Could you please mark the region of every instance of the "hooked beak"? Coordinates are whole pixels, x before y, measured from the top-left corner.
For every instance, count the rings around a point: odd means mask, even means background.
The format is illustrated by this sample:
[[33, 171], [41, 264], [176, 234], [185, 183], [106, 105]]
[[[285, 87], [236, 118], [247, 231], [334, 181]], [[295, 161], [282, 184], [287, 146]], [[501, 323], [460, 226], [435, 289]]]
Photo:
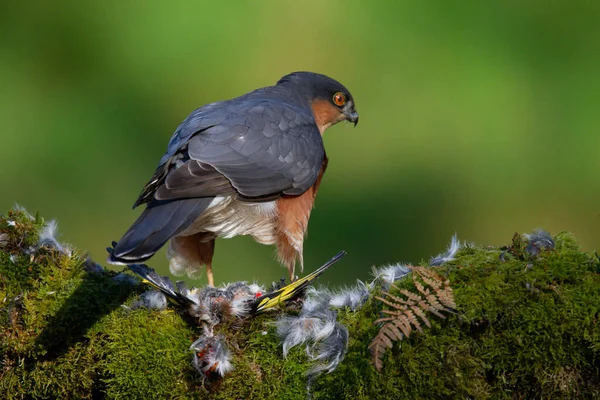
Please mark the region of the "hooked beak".
[[355, 127], [357, 125], [359, 120], [359, 116], [357, 112], [355, 110], [351, 110], [351, 111], [345, 114], [348, 121], [353, 122]]

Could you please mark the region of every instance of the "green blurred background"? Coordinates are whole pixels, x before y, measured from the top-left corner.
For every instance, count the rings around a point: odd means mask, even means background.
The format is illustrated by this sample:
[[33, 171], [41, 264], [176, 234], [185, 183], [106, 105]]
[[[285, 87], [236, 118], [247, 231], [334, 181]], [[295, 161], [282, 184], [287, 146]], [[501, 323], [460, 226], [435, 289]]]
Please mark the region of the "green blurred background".
[[[5, 211], [16, 202], [33, 212], [59, 220], [61, 239], [89, 252], [103, 264], [109, 242], [119, 239], [141, 210], [130, 207], [152, 174], [175, 127], [196, 107], [275, 83], [283, 75], [300, 69], [325, 73], [343, 82], [353, 92], [361, 118], [357, 129], [346, 123], [328, 130], [324, 141], [331, 161], [312, 215], [305, 250], [306, 270], [311, 271], [342, 248], [350, 254], [321, 280], [338, 284], [368, 278], [371, 266], [400, 261], [419, 261], [443, 250], [454, 231], [464, 240], [485, 244], [507, 243], [515, 231], [528, 232], [537, 227], [572, 231], [587, 250], [598, 248], [600, 233], [600, 45], [600, 1], [502, 2], [389, 2], [347, 1], [147, 2], [5, 2], [0, 13], [0, 113], [1, 129], [0, 208]], [[243, 279], [270, 282], [286, 275], [273, 258], [273, 249], [245, 237], [216, 241], [215, 275], [218, 282]], [[165, 274], [168, 270], [163, 251], [148, 263]]]

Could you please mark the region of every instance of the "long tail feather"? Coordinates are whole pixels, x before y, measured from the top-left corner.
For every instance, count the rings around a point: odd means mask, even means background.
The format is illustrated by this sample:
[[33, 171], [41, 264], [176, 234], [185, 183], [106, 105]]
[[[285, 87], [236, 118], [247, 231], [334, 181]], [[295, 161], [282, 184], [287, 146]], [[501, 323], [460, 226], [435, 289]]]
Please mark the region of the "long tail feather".
[[193, 223], [196, 219], [208, 206], [213, 198], [204, 198], [202, 199], [191, 199], [181, 200], [149, 207], [145, 210], [116, 244], [113, 249], [108, 248], [109, 254], [107, 261], [112, 264], [131, 264], [143, 262], [151, 257], [171, 238], [184, 230]]
[[[263, 295], [255, 299], [250, 301], [246, 310], [247, 315], [254, 315], [266, 311], [293, 299], [302, 294], [311, 282], [318, 277], [326, 270], [346, 255], [346, 251], [341, 251], [330, 260], [314, 272], [280, 289]], [[198, 300], [202, 295], [194, 297], [189, 295], [195, 291], [189, 291], [185, 288], [179, 287], [182, 282], [177, 282], [178, 287], [175, 287], [169, 278], [161, 276], [151, 268], [143, 264], [132, 264], [128, 266], [130, 270], [142, 277], [144, 281], [166, 295], [168, 299], [178, 305], [182, 306], [199, 305]], [[219, 290], [226, 291], [227, 289], [220, 289], [210, 288], [213, 290]]]
[[337, 262], [348, 253], [341, 251], [330, 260], [314, 272], [302, 278], [297, 280], [286, 286], [276, 291], [264, 295], [256, 299], [252, 307], [254, 313], [259, 313], [276, 306], [286, 301], [288, 301], [300, 295], [312, 281], [321, 275], [324, 271]]
[[144, 279], [143, 280], [167, 296], [168, 299], [179, 305], [186, 306], [197, 304], [195, 300], [184, 295], [179, 289], [174, 287], [170, 279], [159, 275], [154, 270], [143, 264], [132, 264], [127, 267]]

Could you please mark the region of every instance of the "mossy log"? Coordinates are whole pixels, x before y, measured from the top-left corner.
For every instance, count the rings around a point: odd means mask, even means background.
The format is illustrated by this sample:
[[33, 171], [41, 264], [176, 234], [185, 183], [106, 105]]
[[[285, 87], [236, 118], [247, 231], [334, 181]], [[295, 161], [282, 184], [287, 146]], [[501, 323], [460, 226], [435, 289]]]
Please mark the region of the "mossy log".
[[[222, 379], [206, 380], [192, 367], [189, 346], [202, 332], [195, 320], [174, 308], [160, 311], [129, 307], [147, 287], [131, 280], [116, 278], [117, 273], [99, 270], [74, 251], [45, 244], [38, 239], [44, 220], [13, 209], [0, 218], [0, 360], [0, 398], [101, 398], [130, 399], [140, 398], [303, 399], [307, 396], [306, 372], [309, 367], [304, 348], [294, 347], [285, 359], [272, 322], [283, 313], [295, 313], [293, 307], [226, 324], [220, 327], [232, 352], [235, 369]], [[600, 398], [600, 261], [596, 254], [584, 254], [568, 232], [554, 235], [555, 248], [533, 255], [527, 252], [525, 239], [517, 234], [507, 248], [464, 246], [454, 260], [435, 270], [450, 280], [458, 310], [445, 319], [431, 318], [432, 327], [398, 342], [384, 354], [382, 372], [375, 370], [368, 347], [380, 328], [374, 324], [385, 304], [375, 298], [378, 288], [359, 311], [338, 310], [338, 320], [350, 330], [347, 355], [335, 372], [316, 377], [310, 389], [314, 399], [491, 398]], [[404, 278], [397, 286], [412, 289], [412, 281]]]

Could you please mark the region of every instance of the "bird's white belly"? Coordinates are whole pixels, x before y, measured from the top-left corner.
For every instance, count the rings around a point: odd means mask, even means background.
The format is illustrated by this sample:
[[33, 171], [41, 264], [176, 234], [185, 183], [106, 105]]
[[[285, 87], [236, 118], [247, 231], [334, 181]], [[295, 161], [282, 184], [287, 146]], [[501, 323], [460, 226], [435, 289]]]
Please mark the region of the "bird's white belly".
[[277, 207], [275, 201], [260, 203], [249, 203], [236, 200], [231, 196], [226, 197], [216, 197], [209, 206], [192, 225], [185, 230], [181, 235], [190, 235], [199, 232], [212, 232], [216, 237], [229, 238], [239, 235], [252, 235], [254, 239], [260, 243], [269, 245], [275, 243], [277, 230], [276, 227], [276, 221]]

